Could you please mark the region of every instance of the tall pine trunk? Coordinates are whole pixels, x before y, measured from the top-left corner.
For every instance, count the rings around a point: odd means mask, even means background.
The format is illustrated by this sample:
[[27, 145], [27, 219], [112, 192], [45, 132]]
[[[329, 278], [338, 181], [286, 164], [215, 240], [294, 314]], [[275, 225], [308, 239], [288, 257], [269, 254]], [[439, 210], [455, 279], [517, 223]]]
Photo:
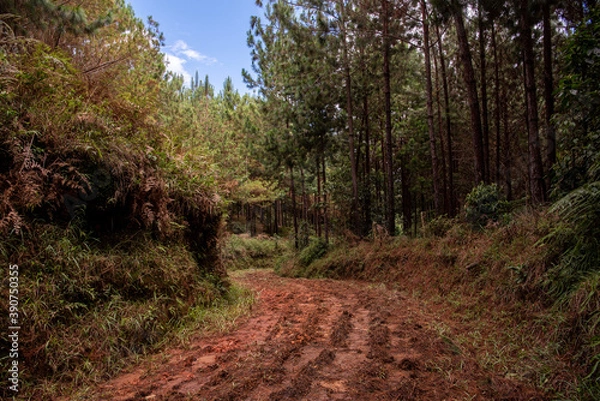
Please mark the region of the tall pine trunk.
[[530, 190], [533, 204], [538, 204], [545, 201], [546, 195], [540, 144], [539, 131], [539, 119], [535, 77], [534, 60], [534, 54], [531, 25], [528, 0], [520, 0], [520, 14], [519, 23], [523, 53], [525, 93], [527, 109], [528, 141], [528, 146], [529, 156], [528, 163]]
[[369, 229], [371, 228], [372, 216], [372, 205], [371, 198], [372, 194], [371, 165], [370, 127], [368, 94], [365, 92], [363, 100], [364, 116], [365, 146], [365, 174], [364, 184], [365, 188], [364, 193], [364, 202], [363, 206], [364, 210], [364, 220], [362, 232], [363, 235], [367, 234]]
[[421, 0], [420, 3], [422, 15], [424, 46], [425, 65], [426, 85], [426, 98], [427, 122], [430, 146], [429, 147], [432, 164], [432, 172], [434, 199], [434, 206], [436, 213], [441, 214], [440, 190], [439, 185], [440, 184], [437, 153], [436, 144], [436, 137], [434, 129], [433, 101], [432, 77], [429, 38], [429, 33], [428, 14], [425, 1]]
[[322, 190], [320, 168], [320, 158], [317, 154], [316, 160], [315, 167], [317, 181], [316, 208], [315, 207], [316, 215], [316, 220], [317, 236], [321, 239], [322, 233], [321, 217], [322, 197]]
[[501, 178], [501, 115], [500, 92], [500, 82], [499, 63], [495, 25], [492, 20], [491, 29], [491, 44], [493, 53], [494, 65], [494, 101], [495, 105], [494, 110], [494, 122], [496, 146], [495, 149], [495, 181], [499, 186]]
[[[412, 215], [413, 211], [412, 205], [417, 202], [412, 202], [412, 195], [410, 189], [410, 177], [407, 166], [406, 155], [401, 155], [400, 160], [401, 165], [400, 166], [401, 190], [402, 200], [402, 208], [403, 230], [406, 235], [410, 234], [410, 230], [412, 225], [413, 217]], [[401, 144], [403, 147], [404, 143]]]
[[550, 0], [546, 0], [543, 5], [543, 31], [544, 87], [545, 108], [546, 150], [546, 168], [547, 174], [546, 187], [547, 191], [551, 185], [553, 167], [556, 161], [556, 133], [552, 118], [554, 111], [553, 81], [552, 60], [552, 32], [550, 14]]
[[440, 151], [441, 156], [440, 161], [442, 183], [443, 205], [443, 213], [450, 216], [450, 208], [448, 195], [447, 168], [447, 164], [444, 140], [444, 130], [442, 112], [442, 107], [440, 83], [440, 75], [438, 61], [434, 54], [433, 58], [436, 81], [435, 97], [436, 107], [437, 130], [439, 135]]
[[[328, 245], [329, 241], [329, 229], [328, 206], [328, 200], [326, 186], [327, 181], [326, 180], [326, 168], [325, 157], [323, 156], [321, 160], [322, 162], [322, 172], [323, 194], [323, 215], [324, 221], [323, 223], [324, 227], [324, 231], [325, 241]], [[321, 151], [324, 152], [324, 150]]]
[[390, 235], [395, 235], [395, 215], [393, 157], [392, 128], [391, 115], [391, 95], [390, 72], [390, 54], [391, 46], [389, 32], [389, 23], [390, 13], [388, 0], [382, 0], [383, 38], [383, 65], [384, 87], [384, 103], [385, 125], [385, 144], [384, 163], [386, 179], [386, 229]]
[[448, 80], [447, 76], [442, 37], [439, 29], [439, 25], [436, 25], [436, 33], [438, 44], [440, 63], [440, 70], [442, 78], [442, 83], [444, 98], [444, 114], [448, 167], [448, 183], [447, 194], [449, 206], [448, 215], [454, 216], [456, 209], [456, 203], [454, 185], [454, 162], [452, 140], [452, 136], [450, 110], [450, 104]]
[[483, 138], [481, 121], [480, 117], [481, 113], [471, 53], [469, 46], [468, 37], [464, 24], [463, 14], [461, 6], [456, 3], [452, 9], [455, 24], [459, 47], [459, 51], [463, 73], [463, 79], [466, 86], [470, 115], [473, 147], [474, 151], [475, 172], [474, 179], [476, 184], [484, 181], [485, 175], [485, 164]]
[[511, 171], [512, 167], [511, 156], [511, 148], [509, 122], [509, 108], [506, 84], [502, 88], [501, 101], [503, 113], [502, 119], [503, 119], [504, 132], [503, 145], [503, 163], [504, 171], [505, 191], [506, 199], [510, 201], [513, 195], [512, 186], [512, 180]]
[[299, 249], [299, 230], [297, 216], [296, 194], [295, 185], [294, 179], [293, 166], [289, 166], [290, 176], [290, 182], [291, 182], [290, 186], [292, 201], [292, 211], [294, 231], [294, 243], [295, 249]]
[[351, 227], [353, 232], [357, 232], [360, 224], [359, 205], [358, 176], [358, 171], [355, 152], [354, 133], [354, 108], [352, 94], [352, 83], [350, 69], [350, 64], [348, 54], [348, 48], [346, 31], [345, 10], [344, 0], [338, 0], [338, 4], [340, 8], [340, 29], [342, 45], [342, 53], [344, 68], [345, 91], [346, 97], [346, 110], [348, 121], [348, 137], [350, 162], [351, 168], [352, 190], [352, 223]]
[[486, 68], [486, 46], [485, 33], [481, 1], [478, 1], [478, 22], [479, 50], [481, 97], [482, 129], [483, 154], [484, 156], [484, 182], [489, 183], [490, 181], [490, 140], [488, 114], [487, 89]]

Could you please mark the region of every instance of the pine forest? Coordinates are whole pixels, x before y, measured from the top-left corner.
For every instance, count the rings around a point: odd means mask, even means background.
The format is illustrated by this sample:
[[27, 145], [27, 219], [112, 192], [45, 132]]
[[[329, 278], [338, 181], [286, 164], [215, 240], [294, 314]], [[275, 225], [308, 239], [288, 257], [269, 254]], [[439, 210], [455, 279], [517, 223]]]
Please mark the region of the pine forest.
[[0, 0], [0, 312], [0, 396], [9, 400], [600, 400], [600, 4], [595, 0], [255, 0], [259, 14], [247, 18], [247, 57], [253, 67], [239, 71], [247, 88], [236, 88], [231, 78], [217, 83], [200, 70], [188, 78], [169, 69], [160, 15], [144, 18], [125, 0]]

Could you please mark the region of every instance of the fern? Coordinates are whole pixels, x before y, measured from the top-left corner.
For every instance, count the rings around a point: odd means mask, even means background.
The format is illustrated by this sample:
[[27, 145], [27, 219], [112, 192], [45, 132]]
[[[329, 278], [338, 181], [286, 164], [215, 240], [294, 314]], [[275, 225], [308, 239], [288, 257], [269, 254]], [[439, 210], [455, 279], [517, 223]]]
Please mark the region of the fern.
[[563, 298], [573, 292], [589, 275], [600, 272], [600, 227], [598, 223], [600, 219], [600, 181], [596, 181], [579, 188], [573, 191], [558, 201], [549, 210], [558, 214], [564, 222], [556, 226], [551, 233], [539, 242], [549, 246], [556, 252], [558, 247], [559, 256], [558, 261], [550, 270], [548, 285], [551, 294], [558, 298]]

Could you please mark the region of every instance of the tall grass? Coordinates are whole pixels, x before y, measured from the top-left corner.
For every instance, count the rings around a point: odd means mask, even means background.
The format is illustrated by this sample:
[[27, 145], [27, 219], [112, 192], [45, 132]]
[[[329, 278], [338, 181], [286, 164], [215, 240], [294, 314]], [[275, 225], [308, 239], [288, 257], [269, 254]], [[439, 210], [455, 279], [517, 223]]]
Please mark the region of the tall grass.
[[540, 241], [540, 245], [550, 248], [549, 268], [545, 283], [548, 293], [558, 302], [561, 309], [568, 312], [570, 327], [567, 335], [577, 346], [577, 358], [587, 365], [587, 372], [582, 385], [582, 392], [597, 400], [600, 395], [600, 224], [600, 181], [595, 181], [578, 188], [559, 200], [550, 209], [560, 217], [560, 222], [555, 225], [547, 236]]
[[231, 234], [224, 237], [221, 241], [221, 258], [226, 269], [229, 271], [254, 268], [273, 268], [276, 260], [279, 257], [287, 250], [288, 246], [287, 241], [280, 238], [263, 236], [254, 237], [250, 237], [244, 234], [241, 235]]
[[[22, 328], [20, 334], [21, 361], [25, 367], [20, 378], [25, 385], [20, 394], [35, 399], [49, 399], [60, 394], [52, 392], [65, 386], [76, 387], [90, 381], [99, 380], [118, 371], [130, 359], [147, 353], [161, 344], [171, 331], [193, 320], [198, 311], [226, 301], [227, 283], [210, 269], [205, 270], [198, 265], [195, 257], [185, 244], [178, 242], [159, 242], [147, 233], [135, 234], [111, 245], [103, 245], [73, 227], [60, 228], [55, 225], [38, 225], [36, 230], [26, 233], [22, 239], [13, 238], [1, 244], [0, 261], [3, 265], [18, 264], [20, 268], [19, 294], [21, 301]], [[6, 326], [2, 326], [1, 338], [2, 349], [7, 349]], [[7, 277], [3, 277], [2, 298], [7, 299]], [[4, 316], [8, 313], [6, 301], [0, 307]]]

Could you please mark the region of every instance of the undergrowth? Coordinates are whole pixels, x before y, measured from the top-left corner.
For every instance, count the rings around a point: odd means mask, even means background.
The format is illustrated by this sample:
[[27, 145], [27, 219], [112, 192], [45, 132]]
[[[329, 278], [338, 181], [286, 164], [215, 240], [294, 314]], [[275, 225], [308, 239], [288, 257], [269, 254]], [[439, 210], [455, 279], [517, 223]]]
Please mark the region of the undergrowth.
[[287, 250], [289, 244], [285, 240], [275, 237], [270, 237], [262, 235], [255, 237], [251, 237], [245, 234], [231, 234], [224, 237], [221, 241], [221, 257], [224, 267], [229, 271], [257, 268], [273, 268], [276, 260]]
[[[233, 329], [236, 325], [238, 320], [249, 313], [255, 300], [252, 292], [245, 288], [232, 285], [224, 295], [208, 303], [190, 307], [188, 312], [177, 324], [173, 324], [171, 329], [156, 343], [149, 347], [149, 352], [153, 354], [143, 358], [151, 364], [164, 362], [169, 355], [160, 353], [165, 347], [188, 347], [196, 337], [216, 333], [224, 333]], [[82, 384], [74, 385], [67, 391], [74, 393], [68, 398], [74, 401], [89, 399], [89, 395], [99, 380], [104, 378], [109, 374], [105, 373], [104, 377], [91, 377], [87, 374], [83, 376]], [[136, 354], [131, 357], [120, 360], [118, 365], [113, 367], [114, 372], [118, 371], [120, 367], [127, 368], [137, 363], [141, 356]], [[48, 382], [41, 386], [47, 394], [65, 394], [64, 388], [57, 392], [55, 384]]]
[[[227, 294], [227, 283], [210, 268], [202, 268], [185, 244], [177, 241], [158, 241], [142, 231], [111, 245], [103, 244], [73, 226], [62, 228], [49, 225], [38, 225], [36, 230], [25, 234], [23, 238], [3, 242], [0, 246], [0, 258], [4, 266], [19, 264], [19, 292], [22, 326], [19, 336], [22, 362], [25, 367], [20, 378], [25, 385], [19, 394], [46, 399], [51, 395], [44, 393], [56, 386], [78, 386], [91, 380], [99, 380], [118, 371], [128, 359], [147, 353], [163, 342], [172, 330], [195, 318], [198, 310], [218, 304]], [[6, 332], [2, 327], [2, 349], [8, 346]], [[9, 285], [3, 280], [3, 297]]]
[[286, 252], [277, 259], [274, 268], [276, 273], [286, 276], [295, 277], [320, 277], [324, 275], [313, 266], [318, 265], [318, 261], [326, 255], [330, 249], [335, 249], [321, 238], [317, 237], [308, 237], [306, 241], [306, 246], [297, 250], [290, 246], [287, 248]]

